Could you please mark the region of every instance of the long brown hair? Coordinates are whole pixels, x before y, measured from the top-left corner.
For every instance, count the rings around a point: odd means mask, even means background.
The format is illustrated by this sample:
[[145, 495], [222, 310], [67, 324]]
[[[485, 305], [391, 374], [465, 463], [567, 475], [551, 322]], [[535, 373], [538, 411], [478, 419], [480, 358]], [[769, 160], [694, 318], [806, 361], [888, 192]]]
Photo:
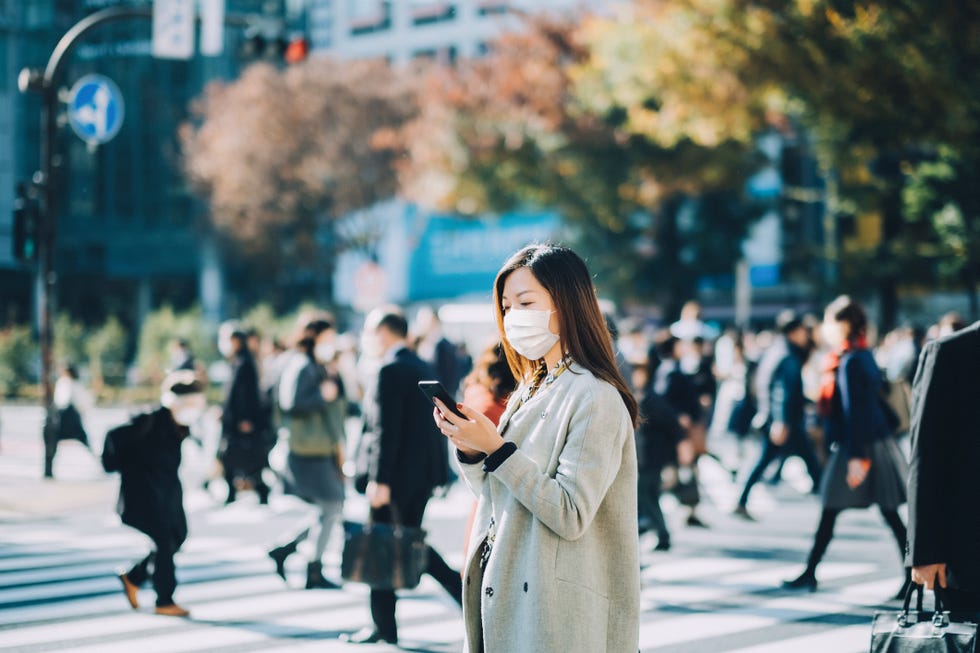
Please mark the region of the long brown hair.
[[[638, 419], [638, 405], [621, 374], [615, 360], [611, 336], [600, 308], [595, 290], [585, 262], [571, 249], [556, 245], [540, 244], [527, 246], [513, 255], [498, 272], [494, 285], [494, 308], [499, 331], [504, 334], [504, 316], [502, 303], [504, 284], [511, 273], [520, 268], [528, 268], [537, 280], [550, 294], [556, 309], [562, 345], [571, 359], [586, 368], [596, 377], [611, 384], [618, 390], [635, 426]], [[516, 378], [526, 378], [536, 370], [536, 363], [518, 354], [504, 336], [502, 342], [508, 363]]]

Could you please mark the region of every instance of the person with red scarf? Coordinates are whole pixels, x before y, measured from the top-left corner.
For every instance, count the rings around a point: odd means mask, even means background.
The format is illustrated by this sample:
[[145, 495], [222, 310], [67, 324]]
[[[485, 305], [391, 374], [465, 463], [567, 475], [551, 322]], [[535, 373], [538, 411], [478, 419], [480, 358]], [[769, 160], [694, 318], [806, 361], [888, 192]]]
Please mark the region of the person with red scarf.
[[[835, 523], [839, 513], [848, 508], [866, 508], [876, 503], [898, 546], [900, 556], [904, 556], [907, 530], [896, 509], [906, 501], [907, 464], [891, 433], [881, 400], [882, 375], [867, 345], [867, 316], [862, 307], [848, 296], [841, 296], [829, 304], [825, 312], [822, 333], [832, 348], [818, 401], [818, 411], [823, 419], [826, 439], [832, 446], [821, 484], [821, 497], [823, 508], [805, 571], [799, 577], [782, 583], [785, 589], [817, 590], [816, 569], [832, 538]], [[899, 593], [904, 596], [909, 581], [909, 573], [906, 569], [905, 583]]]

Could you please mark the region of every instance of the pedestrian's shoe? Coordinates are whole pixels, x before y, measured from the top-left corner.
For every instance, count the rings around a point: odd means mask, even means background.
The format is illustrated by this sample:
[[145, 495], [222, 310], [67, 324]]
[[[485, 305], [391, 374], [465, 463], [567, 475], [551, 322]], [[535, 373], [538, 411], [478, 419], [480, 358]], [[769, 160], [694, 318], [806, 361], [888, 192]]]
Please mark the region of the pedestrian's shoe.
[[654, 548], [654, 551], [669, 551], [671, 547], [671, 542], [669, 537], [660, 537], [657, 544]]
[[345, 633], [340, 636], [341, 641], [356, 644], [372, 644], [382, 642], [390, 644], [397, 644], [397, 636], [387, 636], [375, 629], [369, 627], [365, 627], [359, 631], [352, 633]]
[[325, 578], [322, 573], [322, 563], [318, 562], [310, 562], [307, 567], [307, 576], [305, 589], [341, 589], [341, 586]]
[[739, 505], [733, 510], [733, 515], [738, 517], [746, 521], [753, 522], [757, 521], [748, 511], [746, 507], [747, 506]]
[[131, 582], [125, 573], [120, 573], [117, 575], [123, 586], [123, 591], [130, 605], [134, 610], [139, 608], [137, 594], [138, 596], [138, 586]]
[[176, 604], [173, 603], [168, 605], [156, 606], [155, 610], [155, 614], [159, 615], [177, 617], [190, 617], [190, 612]]
[[787, 580], [782, 583], [782, 588], [792, 590], [806, 590], [810, 592], [815, 592], [817, 589], [817, 581], [813, 572], [806, 571], [798, 577], [792, 580]]
[[268, 556], [275, 562], [276, 568], [276, 573], [286, 582], [285, 564], [286, 558], [296, 552], [297, 547], [297, 543], [294, 541], [285, 545], [274, 548], [268, 552]]
[[692, 514], [687, 517], [686, 523], [688, 526], [700, 528], [708, 528], [708, 525], [704, 522], [697, 516], [694, 514]]

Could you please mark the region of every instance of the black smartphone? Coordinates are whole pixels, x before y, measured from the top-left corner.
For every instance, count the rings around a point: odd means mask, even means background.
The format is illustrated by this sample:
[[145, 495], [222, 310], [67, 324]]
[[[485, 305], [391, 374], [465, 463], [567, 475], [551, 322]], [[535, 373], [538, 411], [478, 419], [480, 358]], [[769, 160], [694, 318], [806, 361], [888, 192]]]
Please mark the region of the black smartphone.
[[435, 380], [424, 380], [418, 382], [419, 389], [431, 400], [438, 398], [443, 404], [457, 416], [467, 419], [465, 415], [456, 408], [456, 401], [452, 399], [446, 389], [442, 386], [440, 382]]

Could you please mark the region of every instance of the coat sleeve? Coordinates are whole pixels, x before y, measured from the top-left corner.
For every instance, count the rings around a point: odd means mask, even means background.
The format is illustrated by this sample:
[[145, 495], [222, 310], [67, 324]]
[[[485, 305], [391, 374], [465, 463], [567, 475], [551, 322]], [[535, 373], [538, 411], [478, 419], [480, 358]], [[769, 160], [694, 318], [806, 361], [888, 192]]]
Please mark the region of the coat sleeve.
[[838, 379], [844, 417], [842, 446], [849, 458], [863, 458], [868, 456], [868, 444], [872, 439], [875, 427], [874, 412], [877, 408], [877, 395], [878, 391], [858, 355], [856, 354], [849, 357], [842, 365], [838, 375]]
[[406, 410], [404, 392], [395, 367], [390, 365], [382, 368], [379, 373], [377, 399], [378, 403], [379, 447], [377, 471], [375, 481], [380, 484], [391, 484], [405, 438], [404, 434]]
[[564, 539], [573, 540], [580, 538], [587, 530], [621, 467], [625, 440], [634, 436], [629, 414], [613, 387], [607, 385], [590, 396], [571, 398], [577, 404], [559, 455], [556, 474], [552, 477], [518, 449], [493, 472], [507, 487], [518, 501], [546, 526]]
[[913, 391], [911, 418], [911, 446], [908, 488], [909, 492], [909, 511], [907, 563], [912, 566], [947, 562], [944, 544], [948, 542], [947, 525], [953, 523], [954, 515], [946, 514], [951, 494], [943, 460], [951, 450], [948, 439], [954, 431], [948, 421], [955, 408], [952, 400], [954, 395], [950, 369], [951, 360], [938, 341], [927, 344], [921, 355]]

